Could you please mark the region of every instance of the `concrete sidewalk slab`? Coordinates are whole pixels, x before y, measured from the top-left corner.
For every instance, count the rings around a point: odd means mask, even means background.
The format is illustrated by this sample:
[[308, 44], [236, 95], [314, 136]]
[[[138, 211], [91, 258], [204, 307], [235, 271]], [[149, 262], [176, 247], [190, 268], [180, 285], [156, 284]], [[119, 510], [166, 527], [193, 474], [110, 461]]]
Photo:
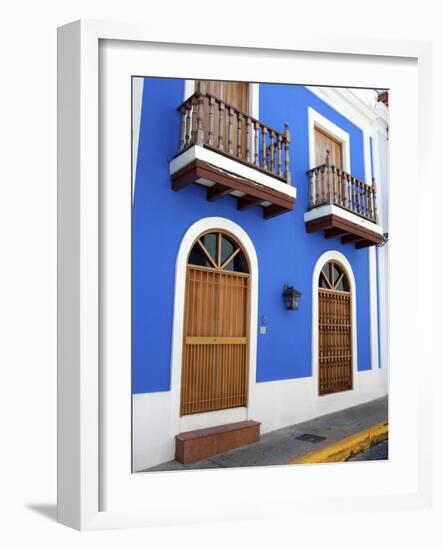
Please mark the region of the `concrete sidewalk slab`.
[[[246, 466], [259, 466], [288, 464], [307, 454], [324, 449], [341, 440], [388, 420], [388, 396], [363, 404], [281, 429], [262, 435], [260, 441], [245, 446], [240, 448], [225, 452], [210, 458], [185, 465], [174, 460], [163, 463], [143, 471], [165, 471], [216, 468], [230, 468]], [[326, 439], [316, 443], [295, 439], [304, 434], [311, 434], [321, 436]]]

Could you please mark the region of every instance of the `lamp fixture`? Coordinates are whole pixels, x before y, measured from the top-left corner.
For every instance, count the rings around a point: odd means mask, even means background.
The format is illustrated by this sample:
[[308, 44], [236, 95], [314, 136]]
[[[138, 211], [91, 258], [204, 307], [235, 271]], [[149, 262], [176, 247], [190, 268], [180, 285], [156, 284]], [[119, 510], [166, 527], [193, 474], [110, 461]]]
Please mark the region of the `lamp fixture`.
[[298, 291], [291, 286], [285, 284], [283, 290], [283, 296], [287, 310], [298, 310], [300, 297], [302, 296], [302, 293]]

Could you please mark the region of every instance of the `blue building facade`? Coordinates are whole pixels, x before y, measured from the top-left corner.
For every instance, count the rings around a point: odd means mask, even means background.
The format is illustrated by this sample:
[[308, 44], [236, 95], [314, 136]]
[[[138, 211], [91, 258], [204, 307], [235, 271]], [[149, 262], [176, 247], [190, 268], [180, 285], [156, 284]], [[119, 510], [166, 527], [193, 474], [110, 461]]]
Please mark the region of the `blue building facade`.
[[[308, 232], [309, 217], [316, 209], [312, 207], [312, 184], [307, 173], [315, 164], [316, 124], [344, 149], [341, 168], [359, 182], [371, 184], [378, 148], [385, 147], [376, 128], [380, 123], [359, 100], [343, 93], [292, 85], [260, 84], [249, 85], [255, 111], [251, 113], [251, 129], [256, 118], [272, 128], [283, 129], [286, 122], [290, 133], [289, 167], [291, 176], [290, 184], [296, 196], [292, 209], [265, 220], [261, 204], [239, 211], [238, 194], [226, 193], [217, 200], [207, 201], [208, 185], [187, 185], [178, 191], [171, 186], [171, 172], [187, 128], [178, 108], [196, 84], [178, 79], [145, 78], [138, 86], [139, 118], [133, 196], [132, 233], [132, 371], [134, 438], [133, 443], [134, 471], [174, 458], [174, 436], [183, 431], [251, 418], [261, 422], [264, 432], [381, 396], [387, 392], [386, 377], [380, 351], [379, 281], [375, 256], [377, 242], [367, 242], [366, 232], [383, 236], [382, 220], [378, 217], [372, 221], [362, 218], [362, 226], [354, 213], [342, 207], [345, 222], [356, 226], [357, 236], [346, 228], [321, 226]], [[256, 261], [256, 298], [252, 297], [250, 346], [249, 369], [249, 394], [244, 406], [182, 415], [179, 408], [183, 337], [183, 305], [177, 306], [177, 297], [185, 283], [179, 276], [187, 267], [178, 265], [185, 235], [195, 226], [198, 235], [199, 222], [206, 219], [224, 220], [229, 231], [248, 252], [248, 248], [234, 228], [239, 228], [252, 244]], [[353, 321], [352, 361], [354, 372], [352, 386], [349, 390], [319, 396], [318, 355], [318, 275], [321, 259], [334, 260], [343, 267], [352, 295]], [[301, 293], [298, 310], [287, 310], [282, 294], [284, 285], [290, 285]], [[231, 171], [225, 168], [226, 155], [220, 153], [223, 175]], [[243, 175], [244, 165], [236, 176], [242, 182]], [[379, 185], [377, 198], [384, 191]], [[321, 204], [322, 209], [336, 206]]]

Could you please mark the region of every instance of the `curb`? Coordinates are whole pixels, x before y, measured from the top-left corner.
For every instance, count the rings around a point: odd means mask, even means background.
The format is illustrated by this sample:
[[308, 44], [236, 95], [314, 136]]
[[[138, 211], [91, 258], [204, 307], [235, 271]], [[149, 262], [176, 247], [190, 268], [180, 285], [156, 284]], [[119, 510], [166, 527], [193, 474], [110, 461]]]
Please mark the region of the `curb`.
[[345, 461], [350, 457], [388, 438], [388, 433], [389, 429], [387, 421], [373, 425], [367, 429], [347, 437], [329, 446], [308, 454], [302, 456], [288, 462], [288, 464], [313, 464], [318, 463], [341, 462]]

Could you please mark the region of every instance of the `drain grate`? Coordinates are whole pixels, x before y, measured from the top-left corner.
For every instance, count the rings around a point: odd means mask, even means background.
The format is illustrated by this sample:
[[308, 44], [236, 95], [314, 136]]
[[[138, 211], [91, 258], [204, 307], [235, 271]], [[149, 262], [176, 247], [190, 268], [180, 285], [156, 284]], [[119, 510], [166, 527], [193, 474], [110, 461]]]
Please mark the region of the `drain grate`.
[[303, 441], [307, 441], [313, 443], [317, 443], [327, 439], [326, 437], [312, 434], [303, 434], [299, 436], [295, 438], [295, 439]]

